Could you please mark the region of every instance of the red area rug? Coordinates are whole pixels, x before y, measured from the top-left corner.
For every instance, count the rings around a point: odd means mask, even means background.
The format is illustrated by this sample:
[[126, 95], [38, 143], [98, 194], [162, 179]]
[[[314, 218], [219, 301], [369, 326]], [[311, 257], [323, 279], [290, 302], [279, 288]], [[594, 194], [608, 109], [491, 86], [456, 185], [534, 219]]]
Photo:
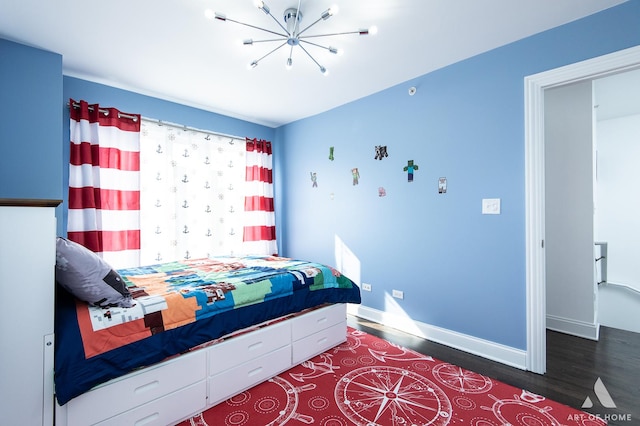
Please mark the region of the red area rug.
[[349, 328], [346, 342], [184, 422], [179, 425], [218, 426], [306, 425], [333, 426], [359, 425], [364, 426], [388, 426], [449, 425], [496, 426], [510, 425], [535, 426], [600, 426], [607, 423], [597, 417], [462, 368], [404, 348], [363, 332]]

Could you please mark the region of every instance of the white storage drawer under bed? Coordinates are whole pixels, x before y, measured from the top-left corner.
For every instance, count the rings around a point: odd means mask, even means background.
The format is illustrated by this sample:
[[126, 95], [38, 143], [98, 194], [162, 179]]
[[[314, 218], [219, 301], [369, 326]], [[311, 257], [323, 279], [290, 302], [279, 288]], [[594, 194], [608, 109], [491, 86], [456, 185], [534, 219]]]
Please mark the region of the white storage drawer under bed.
[[346, 323], [342, 322], [322, 330], [304, 338], [296, 341], [292, 343], [292, 365], [296, 365], [317, 355], [324, 352], [333, 347], [345, 341], [346, 333]]
[[209, 377], [209, 404], [213, 405], [217, 404], [266, 380], [284, 371], [291, 367], [291, 346], [287, 345], [278, 349], [213, 376]]
[[99, 423], [95, 426], [163, 426], [175, 424], [183, 419], [183, 416], [179, 414], [184, 412], [195, 413], [204, 411], [206, 408], [206, 380], [202, 381], [139, 407]]
[[259, 357], [284, 346], [290, 345], [291, 326], [289, 321], [283, 321], [251, 332], [234, 337], [230, 339], [214, 345], [208, 348], [209, 358], [209, 374], [210, 376], [225, 372], [234, 367]]
[[[151, 367], [140, 371], [132, 373], [97, 387], [88, 392], [77, 397], [67, 404], [67, 425], [91, 425], [142, 405], [153, 400], [175, 392], [199, 381], [205, 383], [206, 375], [206, 355], [204, 351], [194, 351], [171, 360], [162, 364], [162, 368]], [[200, 398], [206, 405], [206, 385], [201, 395], [194, 396]]]
[[292, 365], [296, 365], [325, 351], [329, 348], [333, 347], [341, 343], [345, 340], [346, 332], [346, 304], [337, 304], [315, 310], [293, 319], [292, 326]]
[[327, 328], [339, 323], [346, 321], [346, 304], [336, 304], [311, 311], [293, 319], [292, 324], [292, 339], [294, 342], [308, 336], [313, 333]]

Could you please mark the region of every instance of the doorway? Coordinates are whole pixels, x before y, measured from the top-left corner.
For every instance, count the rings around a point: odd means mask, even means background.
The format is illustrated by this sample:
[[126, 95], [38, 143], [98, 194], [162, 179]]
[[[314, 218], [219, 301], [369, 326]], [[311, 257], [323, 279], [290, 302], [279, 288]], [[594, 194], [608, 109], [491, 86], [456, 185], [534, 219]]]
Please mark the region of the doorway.
[[527, 345], [526, 368], [532, 372], [543, 374], [546, 370], [546, 294], [545, 263], [545, 185], [544, 90], [601, 77], [633, 69], [640, 68], [640, 46], [617, 52], [531, 76], [525, 78], [525, 167], [526, 229], [526, 281], [527, 303]]

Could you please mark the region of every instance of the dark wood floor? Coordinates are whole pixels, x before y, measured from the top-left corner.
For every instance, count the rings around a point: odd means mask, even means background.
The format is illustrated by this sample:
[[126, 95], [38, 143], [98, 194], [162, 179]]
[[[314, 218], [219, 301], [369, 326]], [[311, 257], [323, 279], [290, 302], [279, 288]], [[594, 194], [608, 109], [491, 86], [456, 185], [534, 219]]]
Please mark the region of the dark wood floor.
[[[552, 331], [547, 331], [547, 373], [541, 375], [517, 369], [411, 335], [359, 318], [349, 316], [347, 325], [416, 351], [535, 393], [606, 419], [610, 425], [620, 425], [625, 426], [640, 425], [640, 334], [601, 326], [600, 338], [597, 342]], [[598, 398], [593, 387], [599, 377], [617, 407], [607, 409]], [[587, 397], [593, 402], [593, 408], [581, 408]]]

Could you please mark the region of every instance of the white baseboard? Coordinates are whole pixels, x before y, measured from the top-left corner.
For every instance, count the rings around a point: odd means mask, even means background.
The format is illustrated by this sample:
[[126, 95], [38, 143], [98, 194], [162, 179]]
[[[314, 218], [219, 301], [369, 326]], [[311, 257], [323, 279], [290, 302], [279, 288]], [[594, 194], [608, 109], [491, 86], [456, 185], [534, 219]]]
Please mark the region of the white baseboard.
[[511, 366], [524, 370], [526, 369], [526, 350], [518, 349], [435, 326], [413, 320], [409, 318], [374, 309], [361, 305], [348, 304], [347, 313], [374, 322], [432, 341], [479, 356]]
[[547, 314], [546, 319], [546, 327], [548, 329], [588, 339], [597, 341], [599, 338], [599, 334], [600, 324], [589, 323], [555, 316]]

